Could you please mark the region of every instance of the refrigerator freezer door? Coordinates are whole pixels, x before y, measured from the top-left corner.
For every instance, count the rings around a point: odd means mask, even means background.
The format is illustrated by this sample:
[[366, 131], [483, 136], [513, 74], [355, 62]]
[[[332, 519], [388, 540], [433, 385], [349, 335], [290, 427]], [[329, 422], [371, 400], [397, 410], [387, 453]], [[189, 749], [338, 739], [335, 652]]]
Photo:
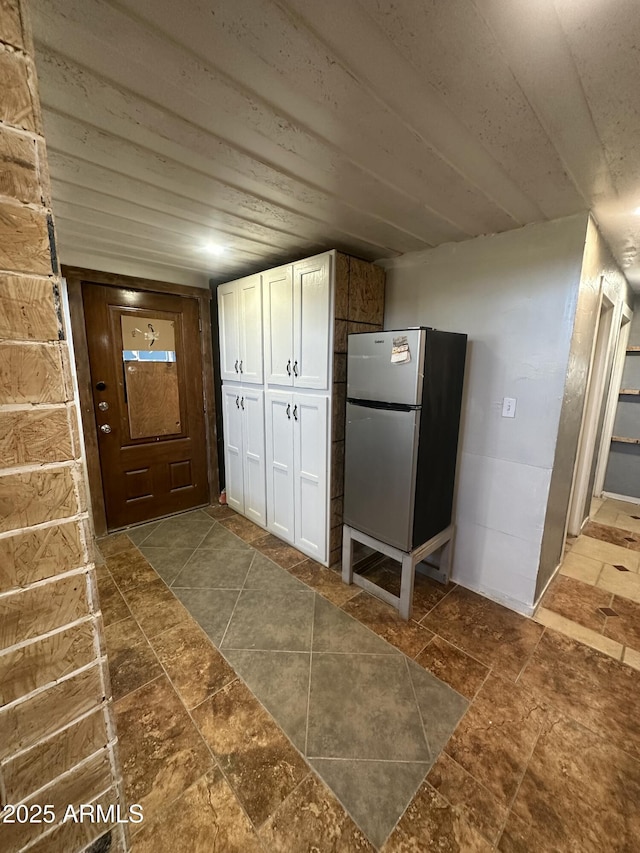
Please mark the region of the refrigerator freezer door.
[[[426, 331], [419, 329], [409, 329], [348, 335], [347, 379], [347, 398], [408, 405], [419, 405], [421, 401], [424, 366], [424, 343]], [[394, 343], [400, 339], [406, 339], [407, 350], [393, 354]]]
[[344, 523], [388, 544], [406, 551], [411, 550], [417, 447], [420, 419], [420, 410], [403, 411], [373, 408], [348, 403], [346, 417]]

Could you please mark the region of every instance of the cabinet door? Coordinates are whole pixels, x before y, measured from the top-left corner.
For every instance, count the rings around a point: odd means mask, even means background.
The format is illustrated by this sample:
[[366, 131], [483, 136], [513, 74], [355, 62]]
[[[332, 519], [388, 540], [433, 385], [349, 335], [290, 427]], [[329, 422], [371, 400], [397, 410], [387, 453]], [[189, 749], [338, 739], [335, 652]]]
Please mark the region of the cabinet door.
[[266, 384], [289, 386], [293, 385], [293, 303], [292, 270], [291, 266], [285, 266], [263, 274], [263, 287], [265, 359]]
[[265, 452], [264, 396], [262, 391], [244, 387], [240, 392], [240, 402], [242, 418], [244, 497], [244, 512], [247, 517], [260, 524], [266, 526], [266, 499]]
[[267, 528], [273, 533], [289, 542], [294, 541], [294, 463], [292, 397], [291, 393], [269, 391], [265, 393], [266, 403], [266, 468], [267, 490]]
[[332, 257], [329, 253], [293, 265], [294, 319], [294, 385], [301, 388], [328, 389], [329, 369], [329, 344], [331, 336], [331, 293]]
[[239, 366], [240, 356], [239, 321], [239, 306], [237, 282], [230, 282], [219, 286], [217, 290], [219, 321], [220, 365], [221, 377], [223, 381], [240, 380]]
[[306, 553], [323, 563], [326, 559], [327, 553], [327, 490], [328, 486], [327, 453], [328, 438], [327, 423], [328, 397], [324, 396], [293, 394], [294, 441], [295, 525], [294, 544]]
[[237, 281], [237, 290], [239, 325], [239, 354], [240, 358], [239, 367], [242, 381], [261, 385], [263, 381], [263, 336], [261, 275], [254, 275]]
[[242, 418], [240, 404], [241, 388], [234, 389], [223, 385], [223, 418], [224, 436], [226, 487], [227, 504], [238, 512], [244, 512], [244, 496]]

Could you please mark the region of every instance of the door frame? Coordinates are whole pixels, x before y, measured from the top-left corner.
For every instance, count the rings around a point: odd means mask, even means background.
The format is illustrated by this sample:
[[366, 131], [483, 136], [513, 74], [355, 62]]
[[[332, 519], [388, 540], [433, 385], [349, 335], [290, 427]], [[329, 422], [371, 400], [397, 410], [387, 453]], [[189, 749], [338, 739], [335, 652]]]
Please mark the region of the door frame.
[[82, 282], [87, 283], [197, 299], [200, 330], [200, 346], [203, 380], [208, 496], [217, 495], [219, 488], [219, 481], [217, 449], [210, 305], [212, 294], [210, 289], [169, 283], [71, 266], [62, 265], [61, 274], [66, 279], [71, 323], [71, 333], [74, 345], [82, 427], [86, 452], [87, 472], [89, 491], [89, 510], [92, 517], [95, 536], [103, 536], [108, 532], [92, 388], [82, 294]]
[[606, 294], [604, 276], [601, 276], [589, 368], [575, 463], [565, 530], [565, 540], [567, 535], [578, 536], [586, 519], [584, 513], [596, 446], [599, 417], [603, 407], [603, 399], [612, 367], [612, 339], [615, 335], [618, 321], [615, 302]]

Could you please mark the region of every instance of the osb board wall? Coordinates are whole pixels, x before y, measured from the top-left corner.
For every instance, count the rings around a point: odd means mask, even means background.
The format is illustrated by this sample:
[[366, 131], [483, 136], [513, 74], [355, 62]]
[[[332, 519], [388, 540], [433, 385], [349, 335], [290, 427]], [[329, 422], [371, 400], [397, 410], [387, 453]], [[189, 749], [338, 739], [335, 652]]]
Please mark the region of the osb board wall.
[[346, 404], [346, 380], [347, 336], [352, 333], [381, 330], [383, 326], [385, 279], [385, 273], [382, 267], [337, 252], [336, 263], [336, 274], [333, 387], [332, 402], [332, 452], [330, 542], [330, 566], [341, 562], [342, 525], [343, 521], [344, 452]]
[[[66, 806], [93, 802], [120, 804], [122, 795], [95, 569], [91, 560], [84, 481], [78, 438], [77, 411], [59, 302], [59, 291], [48, 181], [30, 33], [21, 0], [0, 0], [0, 850], [7, 853], [28, 849], [32, 853], [75, 853], [102, 836], [110, 835], [112, 852], [129, 849], [122, 825], [61, 823]], [[57, 820], [53, 824], [33, 822], [4, 823], [8, 804], [53, 805]]]

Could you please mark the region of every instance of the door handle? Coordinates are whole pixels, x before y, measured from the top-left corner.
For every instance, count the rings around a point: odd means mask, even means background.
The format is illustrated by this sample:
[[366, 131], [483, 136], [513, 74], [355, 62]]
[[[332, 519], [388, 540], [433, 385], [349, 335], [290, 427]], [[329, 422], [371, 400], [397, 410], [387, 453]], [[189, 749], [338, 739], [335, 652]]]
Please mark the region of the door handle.
[[244, 397], [242, 397], [241, 402], [241, 409], [244, 410]]
[[100, 431], [104, 434], [110, 434], [112, 431], [112, 427], [108, 424], [104, 424], [100, 426]]
[[236, 358], [235, 365], [235, 372], [238, 373], [238, 361]]
[[297, 377], [298, 375], [298, 368], [297, 370], [298, 361], [296, 360], [293, 365], [293, 371], [295, 376]]
[[286, 366], [287, 373], [290, 377], [291, 375], [291, 360], [289, 359]]
[[293, 412], [294, 419], [297, 421], [298, 420], [297, 413], [297, 409], [298, 409], [297, 405], [298, 404], [294, 405]]
[[286, 410], [286, 414], [288, 419], [291, 419], [291, 415], [290, 412], [291, 408], [290, 404], [287, 404]]
[[240, 360], [239, 365], [239, 369], [240, 373], [243, 373], [243, 360]]
[[239, 405], [239, 396], [236, 396], [236, 406], [237, 408], [241, 407]]

